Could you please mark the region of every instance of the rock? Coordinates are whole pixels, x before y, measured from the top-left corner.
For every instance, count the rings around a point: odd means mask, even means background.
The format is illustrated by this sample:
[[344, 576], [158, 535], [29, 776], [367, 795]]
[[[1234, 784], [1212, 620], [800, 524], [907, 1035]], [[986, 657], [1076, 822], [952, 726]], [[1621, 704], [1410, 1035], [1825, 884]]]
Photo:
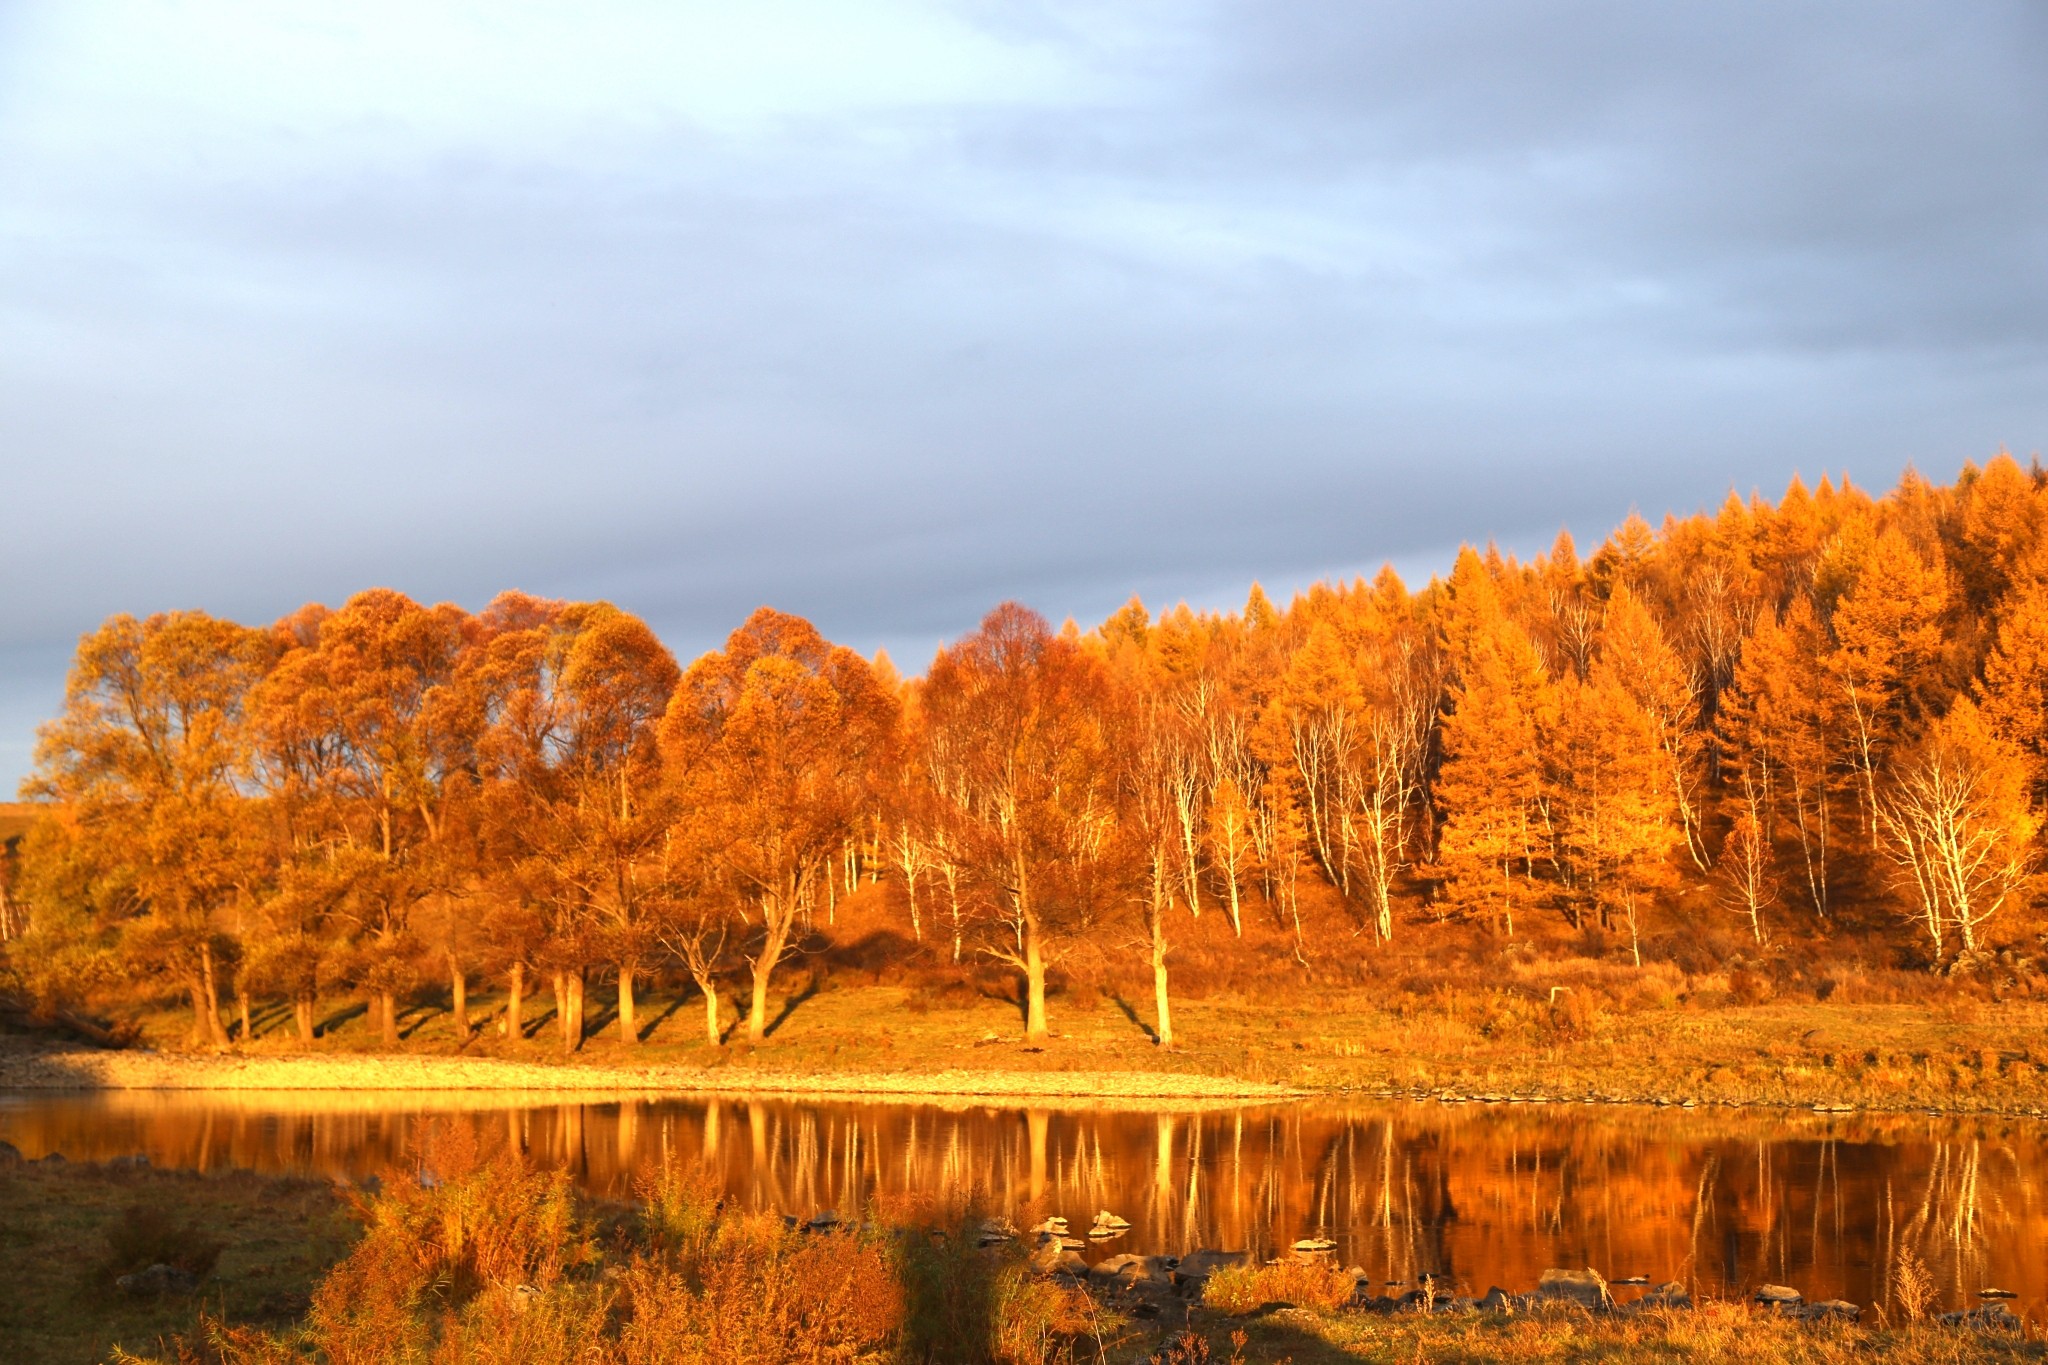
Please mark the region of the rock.
[[9, 1142], [0, 1141], [0, 1166], [9, 1166], [21, 1164], [24, 1159], [19, 1149]]
[[828, 1209], [819, 1212], [803, 1225], [807, 1231], [830, 1231], [840, 1226], [841, 1221], [835, 1210]]
[[1942, 1314], [1939, 1320], [1943, 1325], [1959, 1327], [1984, 1332], [2019, 1332], [2023, 1322], [2002, 1303], [1994, 1301], [1967, 1311]]
[[979, 1229], [979, 1244], [984, 1247], [1015, 1240], [1018, 1235], [1018, 1231], [1014, 1223], [1006, 1217], [993, 1217], [983, 1221]]
[[1978, 1290], [1978, 1297], [1985, 1299], [2004, 1299], [2009, 1300], [2017, 1297], [2016, 1292], [2001, 1288], [1988, 1287]]
[[56, 1151], [47, 1152], [40, 1160], [39, 1164], [50, 1166], [63, 1166], [68, 1164], [66, 1158], [60, 1153]]
[[526, 1312], [541, 1295], [541, 1291], [536, 1287], [525, 1284], [515, 1285], [509, 1292], [511, 1303], [516, 1311]]
[[1612, 1300], [1605, 1281], [1596, 1270], [1587, 1268], [1582, 1270], [1548, 1269], [1542, 1273], [1536, 1292], [1538, 1299], [1573, 1301], [1595, 1312], [1611, 1306]]
[[1135, 1279], [1145, 1271], [1147, 1258], [1133, 1254], [1123, 1254], [1107, 1258], [1090, 1268], [1089, 1277], [1093, 1280], [1104, 1282]]
[[117, 1288], [132, 1296], [139, 1297], [158, 1296], [169, 1293], [186, 1293], [197, 1287], [197, 1277], [183, 1269], [158, 1262], [141, 1271], [118, 1277], [115, 1282]]
[[1475, 1303], [1478, 1311], [1506, 1314], [1512, 1314], [1517, 1310], [1514, 1298], [1498, 1286], [1493, 1286]]
[[1064, 1235], [1069, 1231], [1068, 1220], [1062, 1216], [1053, 1215], [1034, 1226], [1029, 1231], [1040, 1234], [1053, 1233]]
[[152, 1165], [146, 1155], [138, 1153], [114, 1157], [103, 1164], [112, 1170], [147, 1170]]
[[1766, 1284], [1759, 1286], [1754, 1297], [1755, 1302], [1774, 1307], [1792, 1307], [1800, 1305], [1803, 1301], [1803, 1296], [1798, 1290], [1782, 1285]]
[[1103, 1231], [1112, 1235], [1130, 1230], [1131, 1225], [1128, 1221], [1105, 1209], [1098, 1212], [1093, 1221], [1093, 1229]]
[[1859, 1320], [1863, 1310], [1861, 1306], [1844, 1300], [1832, 1299], [1808, 1304], [1803, 1315], [1807, 1320], [1816, 1321], [1833, 1318], [1853, 1323]]
[[1328, 1255], [1336, 1250], [1336, 1244], [1333, 1240], [1319, 1236], [1301, 1238], [1292, 1244], [1291, 1249], [1298, 1257], [1308, 1257]]
[[1642, 1310], [1658, 1308], [1679, 1309], [1689, 1309], [1693, 1307], [1693, 1301], [1685, 1285], [1679, 1282], [1667, 1282], [1657, 1286], [1630, 1305], [1632, 1309]]
[[1208, 1277], [1216, 1271], [1229, 1267], [1251, 1265], [1252, 1255], [1246, 1251], [1222, 1251], [1211, 1249], [1199, 1249], [1182, 1258], [1174, 1267], [1171, 1273], [1172, 1282], [1184, 1296], [1194, 1297], [1199, 1295]]
[[1649, 1282], [1649, 1277], [1642, 1275], [1609, 1280], [1610, 1286], [1647, 1286]]

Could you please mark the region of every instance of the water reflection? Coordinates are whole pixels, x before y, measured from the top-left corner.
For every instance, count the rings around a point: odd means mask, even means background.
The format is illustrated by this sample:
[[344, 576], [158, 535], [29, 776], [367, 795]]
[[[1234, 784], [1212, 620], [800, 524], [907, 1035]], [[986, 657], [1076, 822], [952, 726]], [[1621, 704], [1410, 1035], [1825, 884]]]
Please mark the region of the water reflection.
[[[1130, 1220], [1130, 1233], [1088, 1254], [1226, 1247], [1268, 1252], [1310, 1232], [1335, 1238], [1341, 1258], [1386, 1281], [1409, 1282], [1429, 1270], [1469, 1289], [1530, 1286], [1546, 1266], [1594, 1266], [1609, 1275], [1689, 1280], [1705, 1293], [1741, 1294], [1764, 1280], [1795, 1285], [1811, 1296], [1881, 1302], [1898, 1252], [1907, 1248], [1933, 1268], [1951, 1304], [1966, 1305], [1994, 1281], [2038, 1305], [2048, 1289], [2036, 1248], [2048, 1231], [2039, 1178], [2048, 1160], [2048, 1127], [2006, 1119], [1613, 1110], [1580, 1107], [1302, 1104], [1189, 1111], [864, 1105], [733, 1098], [581, 1102], [472, 1096], [467, 1121], [573, 1173], [594, 1192], [625, 1194], [636, 1171], [663, 1158], [710, 1164], [740, 1201], [794, 1213], [855, 1212], [878, 1194], [982, 1192], [991, 1203], [1021, 1215], [1058, 1211], [1082, 1226], [1101, 1208]], [[33, 1158], [51, 1150], [82, 1160], [142, 1151], [157, 1165], [363, 1175], [404, 1163], [420, 1123], [455, 1112], [461, 1098], [372, 1095], [128, 1093], [0, 1099], [0, 1135]]]

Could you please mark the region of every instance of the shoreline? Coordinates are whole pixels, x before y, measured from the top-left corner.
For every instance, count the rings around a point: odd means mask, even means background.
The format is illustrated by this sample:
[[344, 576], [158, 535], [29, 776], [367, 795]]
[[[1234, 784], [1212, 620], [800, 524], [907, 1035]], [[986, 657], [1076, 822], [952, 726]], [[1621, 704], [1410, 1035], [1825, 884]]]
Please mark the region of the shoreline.
[[815, 1073], [695, 1068], [660, 1064], [632, 1067], [595, 1063], [552, 1064], [484, 1057], [369, 1054], [290, 1054], [249, 1057], [179, 1053], [49, 1049], [0, 1054], [0, 1093], [187, 1092], [319, 1092], [601, 1094], [625, 1096], [743, 1094], [901, 1102], [955, 1099], [1018, 1099], [1282, 1102], [1316, 1097], [1326, 1091], [1186, 1073], [1131, 1071], [953, 1070], [893, 1073], [862, 1071]]
[[578, 1097], [746, 1096], [901, 1104], [994, 1101], [1142, 1103], [1194, 1106], [1340, 1101], [1497, 1106], [1750, 1110], [1789, 1113], [2048, 1118], [2048, 1109], [2026, 1104], [1957, 1104], [1947, 1095], [1901, 1104], [1895, 1098], [1747, 1099], [1679, 1094], [1541, 1093], [1469, 1088], [1455, 1084], [1432, 1087], [1387, 1087], [1351, 1084], [1287, 1085], [1186, 1072], [1078, 1069], [1069, 1071], [952, 1068], [939, 1070], [815, 1072], [692, 1067], [658, 1063], [630, 1067], [604, 1062], [546, 1062], [439, 1054], [334, 1053], [239, 1055], [7, 1046], [0, 1041], [0, 1096], [123, 1094], [347, 1094]]

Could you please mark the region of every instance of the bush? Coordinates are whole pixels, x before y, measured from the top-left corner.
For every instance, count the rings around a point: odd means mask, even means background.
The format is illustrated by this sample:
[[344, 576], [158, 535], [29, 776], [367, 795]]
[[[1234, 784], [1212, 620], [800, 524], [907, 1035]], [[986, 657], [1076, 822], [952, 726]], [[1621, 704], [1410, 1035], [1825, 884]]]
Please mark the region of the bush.
[[194, 1224], [173, 1219], [167, 1211], [153, 1205], [138, 1204], [129, 1206], [105, 1233], [106, 1249], [98, 1270], [100, 1279], [106, 1281], [159, 1264], [169, 1265], [201, 1279], [213, 1270], [225, 1244], [209, 1236]]
[[1304, 1262], [1283, 1259], [1271, 1265], [1227, 1266], [1210, 1275], [1204, 1287], [1203, 1304], [1234, 1316], [1249, 1314], [1271, 1302], [1334, 1311], [1350, 1301], [1355, 1283], [1351, 1275], [1327, 1260]]

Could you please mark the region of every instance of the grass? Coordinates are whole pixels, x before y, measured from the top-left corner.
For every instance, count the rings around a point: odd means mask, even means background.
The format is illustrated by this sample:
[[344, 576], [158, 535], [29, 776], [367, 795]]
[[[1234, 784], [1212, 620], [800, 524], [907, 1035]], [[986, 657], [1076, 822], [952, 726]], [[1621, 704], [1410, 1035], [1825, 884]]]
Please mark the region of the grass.
[[[1560, 1019], [1513, 986], [1375, 998], [1364, 992], [1301, 998], [1281, 1006], [1223, 995], [1176, 1002], [1177, 1047], [1157, 1049], [1114, 994], [1076, 991], [1053, 1000], [1054, 1037], [1041, 1045], [1024, 1044], [1012, 1004], [976, 996], [934, 1004], [913, 986], [828, 982], [796, 1003], [764, 1044], [711, 1047], [701, 1037], [696, 1002], [653, 998], [643, 1016], [659, 1020], [639, 1046], [625, 1046], [612, 1028], [591, 1037], [574, 1059], [565, 1059], [548, 1020], [533, 1039], [504, 1040], [489, 1023], [466, 1045], [455, 1037], [444, 1009], [429, 1002], [413, 1007], [403, 1053], [498, 1058], [545, 1065], [660, 1067], [709, 1072], [704, 1083], [780, 1082], [801, 1090], [806, 1079], [854, 1072], [924, 1078], [956, 1072], [1038, 1074], [1055, 1091], [1093, 1075], [1205, 1076], [1302, 1089], [1649, 1101], [2025, 1112], [2048, 1109], [2048, 1005], [2037, 1001], [1785, 1002], [1740, 1005], [1697, 989], [1689, 1000], [1626, 1002]], [[352, 1017], [329, 1029], [309, 1051], [326, 1057], [356, 1056], [380, 1050], [366, 1021]], [[307, 1053], [283, 1021], [238, 1050], [250, 1057]], [[164, 1009], [144, 1017], [145, 1033], [160, 1048], [182, 1045], [183, 1018]], [[492, 1021], [501, 1002], [487, 994], [474, 1001], [473, 1016]]]
[[[210, 1176], [76, 1164], [0, 1165], [0, 1262], [5, 1264], [6, 1288], [0, 1295], [0, 1360], [66, 1365], [101, 1361], [117, 1346], [148, 1350], [167, 1335], [192, 1331], [202, 1311], [252, 1323], [288, 1323], [305, 1312], [320, 1278], [345, 1254], [357, 1232], [340, 1196], [326, 1183], [235, 1174]], [[211, 1269], [196, 1293], [134, 1299], [113, 1286], [116, 1277], [158, 1261]]]
[[1891, 1328], [1791, 1321], [1734, 1304], [1708, 1303], [1694, 1310], [1662, 1311], [1635, 1317], [1596, 1316], [1563, 1307], [1512, 1317], [1490, 1315], [1384, 1316], [1288, 1308], [1251, 1319], [1207, 1320], [1192, 1328], [1194, 1341], [1167, 1342], [1161, 1365], [1191, 1365], [1290, 1361], [1292, 1365], [1357, 1365], [1361, 1362], [1457, 1362], [1461, 1365], [1577, 1365], [1581, 1362], [1712, 1363], [1716, 1365], [1852, 1365], [1975, 1365], [1979, 1362], [2041, 1361], [2048, 1353], [2038, 1337], [1974, 1333], [1930, 1324]]

